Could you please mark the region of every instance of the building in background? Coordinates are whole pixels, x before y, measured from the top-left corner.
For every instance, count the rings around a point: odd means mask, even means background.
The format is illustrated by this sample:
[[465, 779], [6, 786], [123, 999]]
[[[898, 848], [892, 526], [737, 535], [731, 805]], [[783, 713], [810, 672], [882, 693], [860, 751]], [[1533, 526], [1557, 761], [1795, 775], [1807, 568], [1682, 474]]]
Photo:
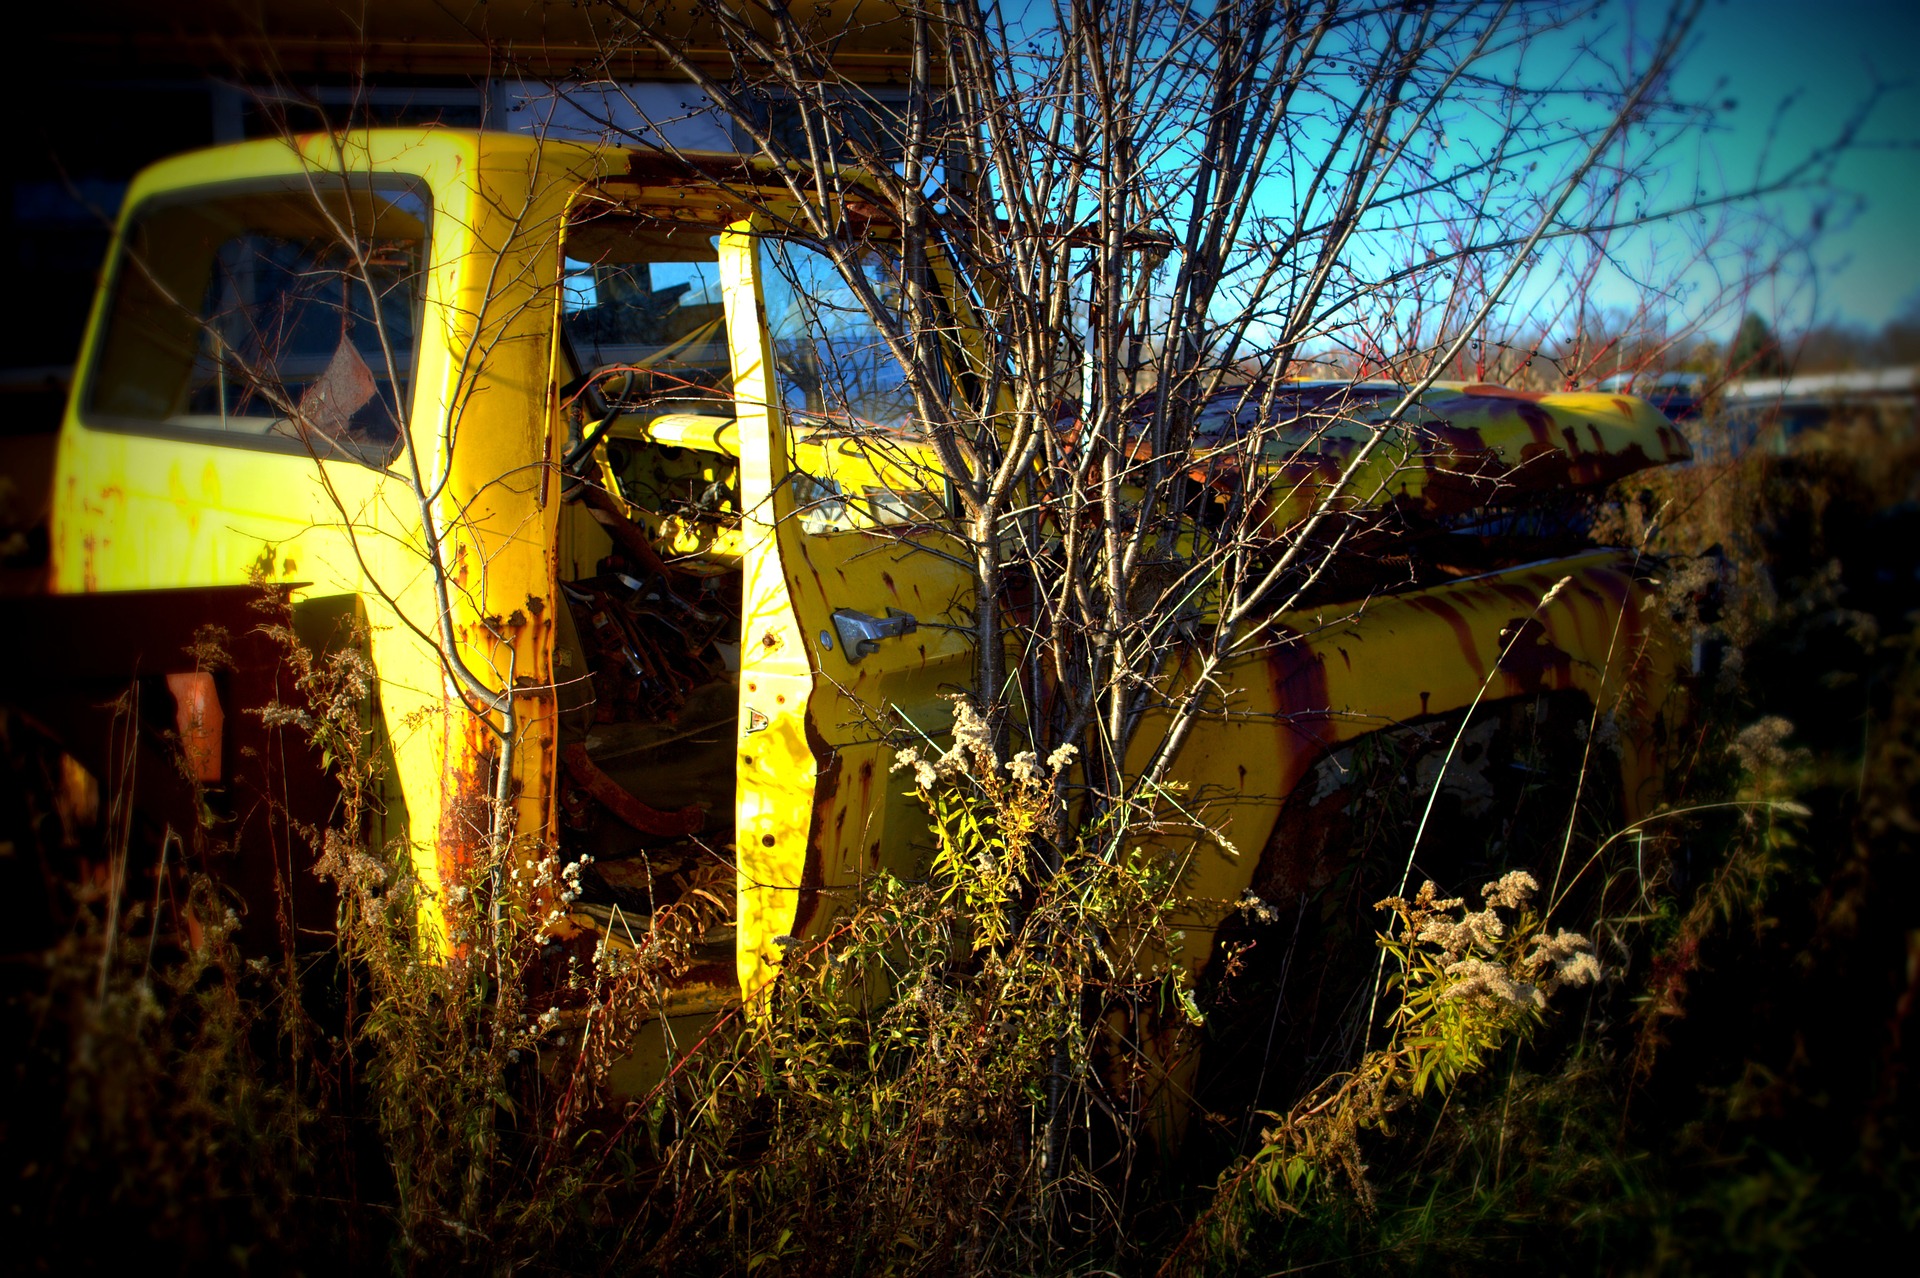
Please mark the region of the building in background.
[[1782, 448], [1796, 436], [1838, 425], [1860, 425], [1891, 437], [1911, 437], [1920, 426], [1920, 366], [1905, 366], [1779, 377], [1750, 378], [1728, 382], [1719, 393], [1718, 437], [1705, 440], [1709, 454], [1722, 447], [1734, 455], [1756, 446]]
[[[579, 140], [656, 138], [685, 149], [736, 149], [736, 131], [697, 90], [649, 50], [608, 48], [610, 11], [548, 0], [499, 0], [467, 7], [426, 0], [277, 0], [265, 5], [206, 0], [158, 5], [140, 0], [100, 0], [51, 14], [26, 59], [25, 118], [13, 121], [0, 210], [10, 298], [0, 350], [0, 430], [13, 435], [54, 430], [113, 220], [132, 174], [158, 158], [200, 146], [334, 125], [428, 125], [495, 128]], [[905, 100], [896, 78], [908, 51], [894, 4], [859, 0], [824, 0], [790, 7], [802, 26], [839, 32], [834, 69], [880, 104]], [[732, 69], [700, 14], [675, 6], [673, 38], [695, 62], [724, 77]], [[768, 100], [769, 123], [779, 128], [780, 104]]]

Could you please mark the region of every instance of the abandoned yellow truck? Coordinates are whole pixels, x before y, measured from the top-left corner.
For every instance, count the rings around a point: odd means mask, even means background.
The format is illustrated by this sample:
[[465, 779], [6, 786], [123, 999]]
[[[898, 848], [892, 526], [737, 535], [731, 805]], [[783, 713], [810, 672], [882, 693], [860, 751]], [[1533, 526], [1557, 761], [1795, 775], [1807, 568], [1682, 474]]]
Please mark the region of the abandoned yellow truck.
[[[363, 705], [386, 757], [369, 837], [403, 844], [430, 901], [445, 901], [502, 838], [594, 860], [555, 928], [631, 935], [657, 906], [723, 866], [735, 907], [670, 995], [674, 1015], [708, 1016], [766, 985], [793, 944], [825, 935], [841, 890], [874, 870], [923, 874], [927, 823], [895, 752], [952, 732], [954, 695], [976, 695], [972, 568], [948, 530], [956, 510], [925, 432], [832, 260], [770, 218], [786, 189], [735, 156], [686, 157], [435, 128], [247, 142], [158, 162], [130, 187], [57, 444], [48, 597], [38, 600], [40, 669], [160, 680], [190, 773], [238, 792], [255, 759], [249, 698], [291, 691], [186, 650], [212, 620], [244, 647], [249, 597], [278, 589], [301, 617], [359, 622], [374, 679]], [[1285, 892], [1314, 878], [1316, 847], [1290, 823], [1325, 798], [1344, 751], [1373, 734], [1552, 693], [1609, 710], [1629, 811], [1649, 806], [1677, 657], [1627, 551], [1594, 548], [1542, 562], [1471, 564], [1350, 606], [1259, 618], [1270, 636], [1217, 674], [1233, 705], [1197, 725], [1167, 774], [1223, 838], [1184, 853], [1199, 939], [1248, 891]], [[1632, 397], [1447, 385], [1423, 392], [1420, 438], [1378, 453], [1380, 501], [1465, 509], [1548, 487], [1588, 487], [1689, 454], [1662, 414]], [[1198, 484], [1271, 486], [1268, 518], [1281, 529], [1314, 505], [1399, 388], [1293, 383], [1281, 398], [1320, 424], [1252, 472], [1194, 453]], [[978, 312], [958, 269], [937, 272], [959, 351]], [[293, 853], [277, 842], [240, 853], [296, 876]], [[422, 943], [448, 953], [461, 943], [429, 907]], [[1214, 959], [1212, 940], [1194, 940], [1180, 957], [1197, 974]], [[877, 246], [890, 234], [881, 218], [847, 219]], [[281, 922], [293, 934], [326, 929], [312, 912]]]

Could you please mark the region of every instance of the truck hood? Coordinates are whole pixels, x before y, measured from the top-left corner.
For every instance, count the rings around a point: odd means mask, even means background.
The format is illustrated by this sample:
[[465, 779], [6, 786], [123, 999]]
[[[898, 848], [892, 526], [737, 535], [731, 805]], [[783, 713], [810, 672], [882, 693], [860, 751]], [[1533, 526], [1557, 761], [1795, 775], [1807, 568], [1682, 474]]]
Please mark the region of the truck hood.
[[1283, 532], [1321, 506], [1371, 437], [1385, 432], [1334, 504], [1337, 510], [1392, 506], [1433, 518], [1511, 502], [1546, 489], [1597, 486], [1646, 468], [1690, 459], [1692, 451], [1679, 431], [1651, 402], [1630, 395], [1581, 392], [1536, 393], [1483, 384], [1436, 385], [1420, 395], [1397, 421], [1390, 418], [1407, 389], [1390, 383], [1298, 382], [1267, 393], [1240, 388], [1218, 394], [1199, 415], [1193, 476], [1222, 493], [1260, 492], [1272, 531]]

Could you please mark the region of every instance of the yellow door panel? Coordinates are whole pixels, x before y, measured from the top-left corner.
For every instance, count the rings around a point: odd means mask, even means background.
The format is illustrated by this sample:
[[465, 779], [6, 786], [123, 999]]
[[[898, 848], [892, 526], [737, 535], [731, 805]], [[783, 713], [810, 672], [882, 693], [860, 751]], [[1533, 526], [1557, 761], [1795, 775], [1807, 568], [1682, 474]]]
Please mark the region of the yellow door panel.
[[748, 622], [742, 637], [742, 766], [739, 805], [742, 874], [740, 951], [743, 990], [759, 985], [785, 939], [820, 935], [833, 915], [833, 891], [880, 867], [909, 874], [924, 849], [925, 816], [905, 797], [905, 783], [888, 772], [893, 741], [946, 732], [952, 720], [945, 694], [968, 692], [974, 659], [964, 625], [972, 581], [960, 546], [925, 526], [936, 513], [924, 504], [945, 487], [910, 439], [864, 422], [825, 420], [792, 403], [792, 352], [775, 350], [787, 329], [768, 322], [767, 257], [749, 222], [723, 236], [731, 330], [752, 336], [752, 349], [735, 351]]

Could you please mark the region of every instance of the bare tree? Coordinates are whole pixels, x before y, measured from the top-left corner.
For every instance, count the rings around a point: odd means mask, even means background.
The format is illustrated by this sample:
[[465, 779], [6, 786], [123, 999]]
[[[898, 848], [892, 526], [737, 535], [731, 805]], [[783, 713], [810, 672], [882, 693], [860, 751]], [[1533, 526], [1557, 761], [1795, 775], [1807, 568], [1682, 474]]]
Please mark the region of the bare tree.
[[[667, 65], [713, 105], [754, 163], [729, 175], [662, 140], [664, 129], [629, 130], [624, 141], [736, 188], [773, 251], [767, 270], [857, 316], [900, 412], [925, 431], [954, 504], [937, 522], [944, 540], [896, 530], [902, 549], [967, 558], [976, 697], [1003, 751], [1078, 749], [1080, 769], [1058, 772], [1052, 826], [1035, 851], [1040, 873], [1078, 833], [1117, 828], [1171, 844], [1225, 839], [1218, 807], [1169, 786], [1203, 723], [1233, 721], [1268, 663], [1305, 641], [1273, 620], [1306, 605], [1323, 606], [1322, 626], [1364, 612], [1370, 595], [1436, 578], [1416, 542], [1377, 554], [1408, 527], [1392, 496], [1410, 476], [1437, 465], [1428, 396], [1440, 379], [1511, 380], [1551, 363], [1553, 390], [1662, 360], [1715, 311], [1678, 300], [1623, 323], [1601, 318], [1588, 294], [1606, 270], [1662, 288], [1697, 262], [1722, 265], [1741, 198], [1817, 183], [1855, 123], [1802, 163], [1736, 190], [1669, 191], [1664, 157], [1709, 111], [1673, 98], [1673, 71], [1692, 40], [1699, 3], [1678, 2], [1642, 31], [1602, 28], [1618, 54], [1594, 55], [1587, 6], [1258, 0], [1176, 5], [1060, 3], [1020, 9], [956, 0], [844, 10], [704, 0], [695, 7], [710, 43], [696, 55], [679, 38], [686, 19], [642, 0], [609, 0], [599, 61], [551, 87], [562, 98], [635, 62]], [[869, 366], [783, 372], [812, 386], [813, 407], [882, 450], [899, 427], [877, 424]], [[904, 53], [887, 92], [836, 62], [835, 44], [867, 22], [886, 24]], [[1643, 228], [1712, 213], [1717, 229], [1648, 264]], [[1516, 465], [1467, 477], [1479, 504], [1526, 484]], [[1291, 381], [1332, 365], [1351, 374], [1345, 389]], [[832, 266], [830, 284], [792, 264], [800, 252]]]
[[[1231, 848], [1230, 798], [1182, 790], [1186, 761], [1224, 748], [1210, 729], [1249, 718], [1249, 690], [1381, 595], [1506, 565], [1426, 555], [1419, 540], [1527, 485], [1533, 475], [1430, 411], [1437, 383], [1517, 379], [1538, 360], [1569, 388], [1674, 348], [1699, 320], [1599, 322], [1588, 295], [1639, 227], [1730, 203], [1740, 192], [1697, 193], [1664, 204], [1648, 163], [1700, 114], [1670, 94], [1700, 3], [1679, 3], [1615, 60], [1590, 58], [1569, 33], [1588, 13], [1507, 3], [1062, 3], [1015, 12], [970, 0], [888, 5], [877, 15], [905, 50], [894, 89], [848, 73], [834, 51], [864, 10], [700, 1], [697, 25], [717, 43], [694, 55], [665, 6], [603, 0], [598, 61], [552, 87], [592, 115], [617, 67], [666, 63], [727, 120], [746, 162], [679, 152], [657, 127], [627, 131], [629, 147], [730, 200], [729, 248], [758, 251], [767, 312], [747, 323], [770, 357], [753, 387], [765, 418], [864, 448], [891, 485], [865, 491], [866, 530], [906, 554], [961, 570], [979, 755], [1061, 759], [1030, 871], [1042, 883], [1078, 841], [1117, 861], [1131, 846]], [[488, 585], [494, 566], [549, 551], [552, 517], [530, 492], [584, 502], [634, 560], [661, 567], [615, 485], [595, 482], [593, 453], [644, 381], [659, 408], [723, 394], [657, 362], [584, 367], [549, 407], [579, 434], [510, 451], [468, 424], [550, 374], [570, 236], [609, 209], [537, 188], [504, 209], [464, 312], [444, 312], [454, 359], [431, 451], [397, 399], [412, 372], [385, 298], [407, 298], [429, 272], [403, 200], [369, 197], [375, 166], [345, 134], [302, 143], [310, 182], [289, 196], [312, 233], [281, 312], [255, 307], [238, 327], [151, 279], [169, 322], [183, 316], [218, 427], [257, 419], [307, 447], [362, 574], [466, 718], [440, 724], [481, 806], [438, 813], [444, 898], [480, 886], [447, 950], [491, 955], [495, 1058], [524, 1041], [501, 939], [564, 923], [552, 868], [530, 898], [505, 885], [555, 849], [529, 845], [553, 762], [559, 671], [542, 668], [536, 623]], [[1060, 1035], [1036, 1162], [1050, 1175], [1060, 1166], [1072, 1085], [1095, 1072]], [[312, 300], [340, 336], [315, 366], [295, 370], [276, 324]], [[796, 473], [767, 506], [797, 524], [856, 499]], [[1154, 1019], [1138, 980], [1076, 1011], [1089, 1025]], [[371, 448], [388, 467], [370, 489], [340, 490], [326, 463]], [[1540, 585], [1494, 651], [1503, 658], [1560, 595], [1572, 575]], [[1050, 917], [1042, 943], [1089, 952], [1112, 943]], [[638, 828], [670, 817], [603, 786], [598, 797]], [[1172, 966], [1158, 936], [1129, 939], [1131, 967]], [[1386, 713], [1319, 703], [1310, 715], [1390, 726]], [[1599, 642], [1595, 723], [1621, 634]], [[709, 342], [723, 315], [660, 344], [665, 353]], [[397, 499], [409, 512], [393, 537], [365, 513]], [[1746, 194], [1819, 177], [1820, 155]], [[1470, 716], [1496, 676], [1491, 668], [1460, 702]], [[879, 720], [872, 731], [905, 746], [902, 724]], [[694, 502], [723, 502], [720, 476]], [[1198, 911], [1210, 929], [1233, 902]], [[780, 431], [741, 448], [782, 448]], [[1295, 380], [1335, 366], [1344, 379]]]
[[[609, 3], [603, 67], [645, 54], [697, 85], [786, 191], [768, 226], [828, 257], [886, 345], [959, 499], [953, 528], [973, 556], [978, 690], [999, 733], [1013, 722], [1040, 752], [1065, 742], [1086, 747], [1094, 806], [1143, 804], [1202, 716], [1224, 709], [1222, 672], [1260, 645], [1258, 621], [1306, 598], [1362, 534], [1371, 460], [1415, 430], [1419, 396], [1440, 376], [1480, 380], [1538, 357], [1541, 340], [1573, 318], [1563, 385], [1590, 381], [1618, 343], [1593, 344], [1588, 287], [1631, 229], [1731, 201], [1725, 190], [1665, 201], [1649, 165], [1700, 112], [1670, 97], [1672, 70], [1690, 38], [1698, 6], [1682, 4], [1608, 61], [1568, 35], [1588, 11], [1477, 4], [1377, 5], [1250, 3], [1004, 8], [966, 3], [902, 6], [872, 15], [715, 3], [698, 7], [728, 58], [724, 68], [681, 48], [665, 9]], [[1278, 520], [1265, 493], [1210, 494], [1195, 450], [1252, 477], [1265, 457], [1305, 458], [1348, 413], [1304, 410], [1285, 380], [1296, 368], [1344, 349], [1349, 367], [1404, 388], [1375, 409], [1342, 469], [1297, 516]], [[835, 67], [834, 40], [869, 19], [903, 28], [902, 94], [883, 96]], [[973, 314], [962, 324], [933, 285], [943, 270], [959, 275]], [[861, 229], [873, 225], [890, 237], [883, 289]], [[1155, 743], [1129, 767], [1141, 727], [1158, 712]], [[1768, 186], [1809, 181], [1818, 156]], [[634, 144], [672, 151], [649, 132]]]

